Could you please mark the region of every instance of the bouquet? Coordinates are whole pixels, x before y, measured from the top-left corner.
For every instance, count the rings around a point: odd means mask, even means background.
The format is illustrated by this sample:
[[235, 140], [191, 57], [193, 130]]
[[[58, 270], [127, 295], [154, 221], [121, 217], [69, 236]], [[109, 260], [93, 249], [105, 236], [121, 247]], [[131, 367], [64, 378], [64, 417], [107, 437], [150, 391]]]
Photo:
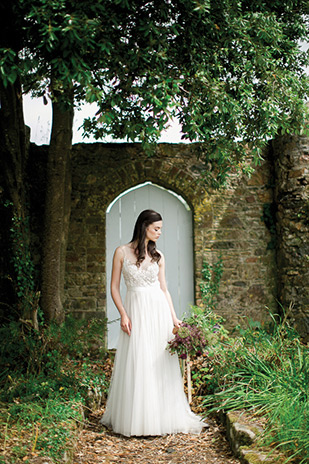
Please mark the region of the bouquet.
[[211, 311], [197, 306], [191, 306], [190, 315], [184, 319], [180, 327], [179, 328], [175, 327], [173, 330], [174, 338], [169, 341], [166, 349], [171, 353], [177, 353], [181, 359], [186, 359], [191, 356], [198, 356], [202, 355], [206, 347], [211, 348], [215, 347], [218, 342], [223, 340], [226, 336], [227, 332], [221, 324], [223, 320], [222, 318]]
[[200, 356], [203, 352], [207, 344], [207, 342], [202, 328], [197, 325], [191, 324], [185, 321], [184, 321], [180, 327], [176, 327], [173, 329], [173, 333], [175, 336], [170, 342], [169, 340], [167, 348], [172, 354], [177, 353], [181, 359], [185, 359], [189, 356], [195, 355]]
[[191, 366], [190, 357], [195, 356], [201, 356], [205, 350], [206, 346], [209, 348], [217, 344], [219, 339], [224, 338], [226, 331], [221, 325], [221, 318], [214, 314], [210, 310], [208, 311], [196, 306], [192, 306], [190, 316], [184, 319], [180, 327], [175, 327], [173, 330], [174, 338], [168, 342], [166, 349], [172, 354], [177, 353], [180, 359], [185, 360], [187, 374], [188, 400], [190, 405], [192, 398], [191, 371]]

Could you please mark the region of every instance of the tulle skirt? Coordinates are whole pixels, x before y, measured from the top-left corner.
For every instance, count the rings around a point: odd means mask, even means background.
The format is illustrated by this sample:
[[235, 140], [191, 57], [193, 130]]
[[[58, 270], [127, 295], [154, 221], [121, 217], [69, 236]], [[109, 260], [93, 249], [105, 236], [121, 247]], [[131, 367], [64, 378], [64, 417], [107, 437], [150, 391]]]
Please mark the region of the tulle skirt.
[[183, 390], [183, 383], [177, 354], [171, 355], [166, 349], [167, 343], [172, 337], [173, 322], [166, 298], [159, 286], [136, 287], [127, 290], [125, 305], [126, 311], [132, 322], [132, 330], [130, 336], [121, 331], [107, 403], [106, 410], [100, 422], [110, 428], [115, 432], [127, 436], [137, 436], [160, 435], [178, 433], [199, 433], [204, 426], [203, 421], [191, 411]]

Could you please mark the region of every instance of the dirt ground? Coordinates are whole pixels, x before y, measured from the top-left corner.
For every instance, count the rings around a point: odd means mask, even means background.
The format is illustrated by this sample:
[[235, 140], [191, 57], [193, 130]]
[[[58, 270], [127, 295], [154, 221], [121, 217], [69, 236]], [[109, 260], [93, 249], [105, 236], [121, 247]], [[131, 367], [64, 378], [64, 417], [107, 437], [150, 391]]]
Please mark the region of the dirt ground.
[[200, 435], [193, 435], [179, 434], [154, 437], [133, 437], [127, 438], [113, 433], [98, 423], [103, 411], [101, 410], [89, 416], [86, 428], [81, 432], [74, 458], [73, 464], [105, 464], [109, 463], [144, 464], [159, 464], [163, 463], [170, 464], [182, 463], [191, 464], [205, 463], [210, 464], [236, 464], [240, 461], [233, 457], [226, 439], [223, 428], [211, 420], [207, 420], [209, 428], [204, 430]]
[[[80, 435], [74, 457], [73, 464], [111, 464], [115, 463], [138, 464], [198, 464], [202, 463], [213, 464], [239, 464], [239, 460], [234, 457], [227, 442], [224, 428], [212, 419], [206, 418], [209, 428], [203, 430], [201, 434], [180, 434], [150, 437], [125, 437], [113, 433], [99, 423], [105, 407], [105, 400], [101, 409], [91, 412]], [[194, 396], [191, 406], [192, 411], [204, 417], [205, 413], [202, 404], [202, 397]], [[112, 371], [112, 362], [109, 358], [104, 364], [105, 378], [110, 379]], [[185, 393], [187, 391], [185, 381]]]

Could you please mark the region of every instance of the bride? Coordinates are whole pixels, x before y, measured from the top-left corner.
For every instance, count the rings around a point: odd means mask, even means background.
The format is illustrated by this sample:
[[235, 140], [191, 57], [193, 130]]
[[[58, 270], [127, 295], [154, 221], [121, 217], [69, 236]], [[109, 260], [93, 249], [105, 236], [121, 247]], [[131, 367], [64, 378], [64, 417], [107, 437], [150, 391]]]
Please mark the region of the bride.
[[[162, 216], [151, 209], [141, 212], [136, 222], [131, 242], [116, 249], [114, 254], [111, 283], [111, 292], [113, 300], [121, 316], [121, 332], [115, 359], [114, 368], [105, 412], [100, 422], [110, 428], [115, 432], [127, 436], [136, 436], [159, 435], [178, 433], [199, 433], [206, 424], [191, 411], [183, 390], [183, 383], [177, 354], [171, 355], [166, 349], [167, 343], [172, 337], [173, 326], [179, 327], [182, 323], [176, 316], [171, 297], [168, 291], [165, 278], [165, 263], [163, 254], [156, 249], [156, 243], [162, 233]], [[124, 303], [121, 298], [120, 291], [121, 273], [125, 280], [127, 291]]]

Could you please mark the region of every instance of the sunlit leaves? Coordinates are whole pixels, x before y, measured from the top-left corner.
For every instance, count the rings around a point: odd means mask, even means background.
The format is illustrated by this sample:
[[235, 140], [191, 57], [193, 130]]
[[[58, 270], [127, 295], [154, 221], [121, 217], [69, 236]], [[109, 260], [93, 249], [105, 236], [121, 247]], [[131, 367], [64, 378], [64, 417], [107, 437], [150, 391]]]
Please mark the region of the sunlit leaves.
[[299, 40], [308, 40], [308, 4], [306, 0], [259, 1], [241, 0], [223, 0], [219, 2], [208, 0], [106, 0], [102, 1], [84, 0], [17, 0], [16, 14], [25, 16], [25, 22], [18, 32], [23, 35], [24, 46], [21, 57], [16, 51], [2, 53], [0, 60], [0, 71], [4, 84], [12, 83], [18, 74], [22, 76], [25, 90], [31, 88], [43, 95], [52, 74], [66, 98], [65, 90], [73, 81], [76, 104], [85, 100], [100, 106], [97, 114], [85, 121], [84, 130], [99, 139], [107, 135], [145, 142], [155, 142], [172, 117], [177, 118], [181, 125], [185, 140], [204, 142], [203, 155], [206, 163], [213, 161], [220, 169], [219, 177], [225, 177], [229, 170], [246, 160], [249, 151], [259, 161], [262, 148], [268, 140], [283, 132], [301, 132], [306, 128], [305, 120], [308, 115], [305, 102], [309, 95], [309, 81], [303, 69], [309, 64], [308, 55], [300, 50]]
[[9, 48], [2, 48], [0, 51], [0, 77], [5, 87], [9, 84], [13, 84], [17, 78], [19, 74], [19, 69], [16, 63], [16, 55], [17, 55], [15, 51]]

